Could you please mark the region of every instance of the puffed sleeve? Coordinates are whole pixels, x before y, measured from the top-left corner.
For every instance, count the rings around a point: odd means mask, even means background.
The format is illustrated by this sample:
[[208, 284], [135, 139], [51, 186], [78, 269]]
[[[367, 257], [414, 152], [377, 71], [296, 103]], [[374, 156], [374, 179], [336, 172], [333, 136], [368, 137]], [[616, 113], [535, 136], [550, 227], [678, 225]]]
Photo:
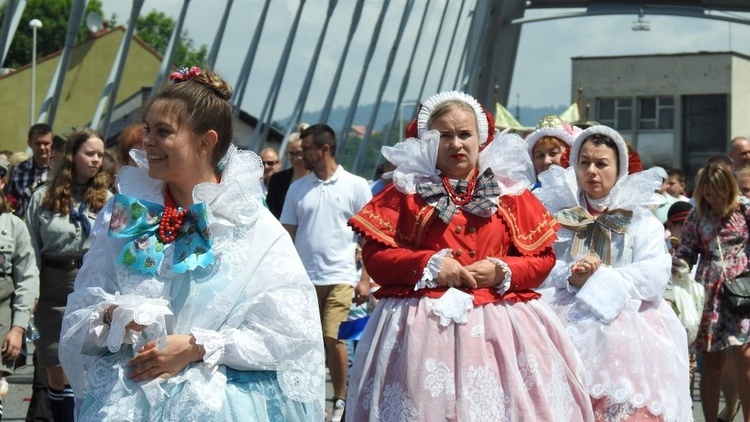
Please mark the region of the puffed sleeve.
[[[167, 335], [165, 319], [171, 312], [165, 299], [149, 298], [139, 294], [120, 294], [121, 286], [118, 278], [116, 261], [125, 241], [108, 236], [109, 223], [112, 215], [112, 200], [110, 199], [98, 214], [90, 235], [92, 239], [91, 247], [84, 257], [83, 264], [76, 278], [73, 292], [69, 295], [62, 326], [59, 355], [64, 369], [76, 394], [84, 392], [84, 378], [86, 371], [97, 357], [109, 351], [117, 352], [122, 344], [133, 344], [137, 347], [149, 341], [154, 341], [158, 348], [165, 348]], [[104, 324], [103, 314], [110, 305], [118, 305], [114, 313], [111, 325]], [[125, 329], [130, 320], [148, 326], [142, 333]]]
[[605, 323], [611, 322], [621, 311], [629, 300], [648, 301], [657, 301], [662, 299], [664, 290], [670, 279], [671, 257], [667, 251], [661, 235], [663, 228], [657, 219], [651, 215], [645, 215], [632, 224], [626, 236], [632, 236], [632, 260], [625, 265], [616, 267], [602, 266], [598, 269], [594, 273], [581, 288], [577, 295], [577, 299], [593, 311], [594, 315]]
[[197, 344], [203, 345], [205, 352], [203, 359], [204, 372], [212, 373], [220, 364], [239, 370], [276, 370], [283, 390], [290, 397], [298, 401], [307, 402], [317, 400], [324, 389], [324, 358], [320, 320], [315, 290], [288, 234], [282, 229], [268, 211], [258, 223], [259, 227], [266, 226], [269, 230], [257, 230], [253, 244], [268, 245], [264, 253], [262, 246], [257, 252], [261, 257], [257, 265], [252, 264], [252, 274], [242, 298], [229, 315], [229, 326], [215, 331], [193, 326], [191, 333], [195, 336]]
[[28, 326], [29, 321], [34, 302], [39, 294], [39, 275], [38, 268], [36, 264], [36, 255], [32, 246], [30, 236], [26, 225], [19, 219], [12, 215], [10, 215], [13, 226], [13, 231], [15, 239], [15, 248], [12, 260], [15, 287], [14, 291], [12, 321], [12, 325], [25, 328]]

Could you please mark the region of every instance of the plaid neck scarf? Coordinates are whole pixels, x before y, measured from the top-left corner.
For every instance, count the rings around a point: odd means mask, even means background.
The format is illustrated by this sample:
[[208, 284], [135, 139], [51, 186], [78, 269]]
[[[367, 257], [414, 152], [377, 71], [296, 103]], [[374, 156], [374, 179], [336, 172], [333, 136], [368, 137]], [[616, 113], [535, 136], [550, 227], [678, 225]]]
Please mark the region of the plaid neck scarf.
[[556, 217], [561, 226], [575, 233], [571, 254], [573, 258], [594, 253], [607, 265], [611, 265], [611, 232], [621, 234], [626, 233], [632, 220], [633, 212], [628, 210], [618, 209], [607, 211], [595, 218], [586, 210], [579, 206], [559, 210]]
[[[501, 195], [500, 187], [490, 167], [477, 178], [476, 185], [471, 198], [467, 204], [461, 206], [465, 211], [480, 217], [490, 217], [497, 209], [497, 201], [490, 197]], [[430, 182], [417, 185], [417, 191], [424, 200], [430, 204], [435, 203], [435, 207], [438, 212], [438, 217], [448, 225], [453, 215], [458, 212], [458, 206], [451, 199], [445, 187], [440, 183], [434, 183]], [[465, 194], [470, 183], [465, 180], [459, 180], [455, 188], [455, 192], [460, 195]]]

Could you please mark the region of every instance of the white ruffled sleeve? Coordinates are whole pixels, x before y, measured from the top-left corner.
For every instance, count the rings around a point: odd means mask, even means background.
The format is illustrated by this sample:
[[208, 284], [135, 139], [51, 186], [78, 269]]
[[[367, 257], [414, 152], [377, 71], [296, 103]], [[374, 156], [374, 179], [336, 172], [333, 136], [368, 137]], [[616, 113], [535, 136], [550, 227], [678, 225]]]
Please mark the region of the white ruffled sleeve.
[[324, 387], [325, 379], [323, 346], [316, 294], [291, 240], [287, 233], [276, 223], [273, 231], [259, 229], [276, 222], [270, 212], [264, 211], [259, 219], [254, 239], [250, 244], [271, 244], [266, 248], [261, 248], [255, 253], [262, 254], [262, 258], [245, 271], [253, 270], [242, 297], [228, 316], [228, 321], [224, 328], [215, 331], [193, 326], [190, 331], [205, 351], [201, 370], [206, 374], [212, 374], [221, 364], [239, 370], [269, 370], [277, 372], [279, 382], [285, 394], [295, 400], [305, 402], [316, 400]]
[[[153, 340], [157, 348], [164, 350], [166, 345], [168, 321], [174, 315], [169, 308], [167, 300], [156, 298], [146, 298], [142, 296], [129, 294], [122, 295], [118, 292], [112, 295], [97, 287], [88, 287], [88, 293], [93, 297], [100, 298], [101, 302], [95, 305], [90, 313], [88, 333], [83, 343], [81, 351], [85, 353], [98, 355], [103, 352], [102, 348], [106, 347], [112, 353], [118, 352], [123, 344], [133, 344], [135, 350], [139, 350], [148, 341]], [[104, 323], [104, 314], [109, 307], [116, 306], [112, 314], [110, 325]], [[147, 327], [141, 332], [136, 331], [126, 328], [132, 322]]]
[[619, 314], [629, 300], [648, 301], [658, 301], [663, 297], [663, 293], [670, 278], [671, 258], [667, 252], [661, 235], [662, 229], [657, 219], [651, 215], [642, 215], [648, 211], [640, 209], [627, 235], [632, 237], [632, 246], [633, 259], [629, 264], [615, 268], [606, 266], [600, 267], [581, 288], [577, 295], [578, 300], [591, 310], [603, 323], [609, 323]]
[[[109, 237], [108, 232], [113, 200], [111, 198], [98, 214], [91, 233], [93, 240], [89, 251], [84, 258], [83, 265], [77, 276], [73, 292], [69, 295], [62, 326], [60, 342], [60, 361], [78, 398], [84, 393], [84, 379], [86, 371], [98, 356], [105, 353], [118, 351], [123, 344], [133, 344], [135, 349], [153, 340], [158, 347], [162, 348], [166, 346], [167, 322], [172, 313], [164, 300], [152, 299], [133, 293], [120, 295], [121, 287], [118, 280], [116, 260], [125, 241]], [[126, 329], [126, 325], [135, 318], [148, 327], [140, 333]], [[111, 305], [118, 305], [118, 309], [113, 312], [112, 324], [108, 327], [103, 321], [103, 313]]]
[[415, 291], [425, 288], [431, 288], [438, 287], [437, 280], [442, 263], [446, 257], [452, 256], [452, 251], [450, 248], [446, 248], [439, 251], [432, 255], [428, 261], [427, 264], [423, 270], [422, 278], [417, 283], [414, 288]]
[[512, 275], [512, 271], [510, 267], [507, 263], [500, 259], [495, 257], [488, 257], [487, 259], [492, 263], [497, 266], [501, 267], [503, 271], [503, 279], [500, 284], [495, 287], [501, 294], [505, 292], [509, 289], [511, 285]]

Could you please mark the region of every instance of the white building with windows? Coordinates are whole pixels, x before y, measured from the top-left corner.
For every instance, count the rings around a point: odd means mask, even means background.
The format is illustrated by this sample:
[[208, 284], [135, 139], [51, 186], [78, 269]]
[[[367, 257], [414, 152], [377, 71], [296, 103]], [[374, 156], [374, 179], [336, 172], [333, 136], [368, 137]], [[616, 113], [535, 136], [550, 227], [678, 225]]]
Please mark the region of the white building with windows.
[[614, 127], [637, 148], [646, 168], [656, 166], [681, 168], [690, 179], [709, 156], [727, 153], [729, 141], [736, 136], [750, 136], [750, 57], [732, 52], [701, 52], [697, 53], [634, 56], [592, 57], [577, 57], [572, 59], [572, 89], [574, 98], [581, 87], [585, 118]]

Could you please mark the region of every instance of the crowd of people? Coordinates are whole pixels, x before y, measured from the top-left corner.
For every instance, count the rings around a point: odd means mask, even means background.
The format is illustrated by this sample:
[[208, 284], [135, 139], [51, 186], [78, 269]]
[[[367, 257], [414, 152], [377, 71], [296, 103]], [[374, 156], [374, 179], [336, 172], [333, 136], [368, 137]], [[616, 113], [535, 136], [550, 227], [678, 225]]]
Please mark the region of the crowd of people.
[[[374, 183], [349, 172], [336, 161], [337, 135], [326, 123], [299, 126], [282, 153], [270, 146], [256, 154], [233, 147], [232, 88], [215, 72], [195, 67], [179, 70], [143, 107], [142, 120], [119, 135], [116, 150], [107, 150], [102, 135], [90, 128], [76, 129], [64, 139], [43, 123], [32, 126], [27, 137], [31, 157], [4, 152], [0, 163], [0, 328], [3, 375], [12, 374], [23, 362], [25, 330], [33, 323], [39, 332], [33, 359], [37, 370], [29, 418], [58, 421], [146, 420], [359, 421], [692, 421], [692, 378], [700, 371], [700, 395], [705, 421], [731, 421], [738, 412], [750, 422], [750, 310], [734, 306], [733, 288], [746, 280], [750, 229], [750, 139], [733, 138], [727, 155], [712, 156], [696, 175], [692, 193], [681, 169], [644, 168], [636, 150], [614, 129], [594, 123], [569, 123], [548, 115], [526, 136], [496, 129], [492, 115], [472, 96], [452, 90], [426, 97], [400, 143], [381, 149], [385, 160]], [[326, 367], [334, 393], [325, 398]]]

